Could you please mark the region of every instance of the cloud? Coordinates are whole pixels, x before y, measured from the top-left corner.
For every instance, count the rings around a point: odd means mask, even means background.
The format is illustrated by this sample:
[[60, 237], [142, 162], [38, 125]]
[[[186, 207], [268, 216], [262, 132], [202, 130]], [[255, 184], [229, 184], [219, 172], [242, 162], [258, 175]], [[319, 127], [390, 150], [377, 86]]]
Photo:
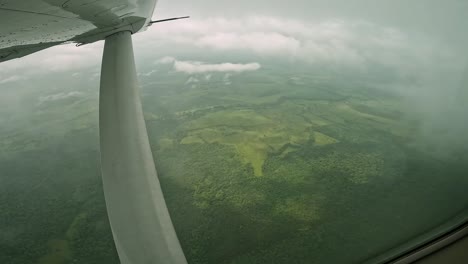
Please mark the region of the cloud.
[[144, 73], [139, 73], [138, 75], [142, 76], [146, 76], [146, 77], [150, 76], [155, 73], [159, 71], [155, 69], [148, 72]]
[[232, 84], [231, 78], [230, 80], [231, 75], [230, 73], [226, 73], [223, 77], [223, 81], [226, 86], [227, 84], [227, 86]]
[[99, 72], [94, 72], [91, 76], [90, 78], [91, 80], [100, 78], [101, 73], [98, 71]]
[[242, 64], [230, 63], [210, 64], [206, 64], [202, 62], [192, 61], [177, 61], [177, 59], [174, 63], [174, 69], [179, 72], [182, 72], [190, 74], [198, 73], [219, 72], [234, 72], [238, 73], [248, 71], [255, 71], [261, 68], [261, 65], [258, 63], [252, 63]]
[[193, 83], [193, 84], [201, 82], [200, 81], [200, 80], [192, 76], [189, 76], [191, 77], [187, 80], [185, 84], [189, 84]]
[[39, 97], [39, 99], [38, 99], [40, 104], [49, 101], [55, 101], [65, 99], [72, 97], [78, 97], [82, 95], [82, 93], [81, 92], [73, 91], [72, 92], [64, 93], [64, 92], [51, 95], [43, 96]]
[[[450, 48], [443, 43], [437, 42], [416, 34], [409, 34], [398, 28], [376, 24], [369, 21], [352, 19], [329, 19], [309, 21], [267, 16], [249, 16], [233, 19], [220, 17], [199, 19], [195, 18], [185, 21], [169, 23], [163, 27], [150, 28], [147, 32], [138, 36], [142, 43], [158, 43], [161, 50], [170, 49], [201, 51], [205, 54], [211, 53], [218, 55], [228, 52], [241, 52], [248, 55], [254, 55], [300, 61], [318, 65], [338, 65], [347, 66], [357, 69], [365, 68], [371, 69], [378, 65], [395, 69], [405, 72], [413, 71], [432, 63], [438, 57], [447, 58], [450, 54]], [[172, 63], [174, 58], [165, 59], [167, 63]], [[148, 46], [147, 51], [154, 50], [154, 46]]]
[[[203, 78], [207, 81], [211, 81], [212, 73], [218, 72], [225, 73], [229, 72], [234, 73], [239, 73], [249, 71], [255, 71], [261, 68], [260, 64], [256, 62], [248, 63], [230, 63], [228, 62], [215, 64], [198, 61], [188, 61], [178, 60], [174, 57], [170, 56], [165, 56], [155, 61], [154, 64], [172, 64], [174, 71], [179, 72], [190, 74], [204, 74]], [[199, 82], [200, 80], [192, 76], [187, 80], [187, 83]], [[154, 70], [150, 73], [158, 71]], [[145, 75], [144, 73], [139, 75]]]
[[[134, 35], [135, 53], [139, 56], [147, 57], [159, 50], [158, 56], [169, 51], [192, 57], [200, 52], [207, 55], [243, 54], [305, 62], [318, 65], [343, 65], [355, 69], [371, 69], [377, 64], [407, 73], [419, 70], [435, 61], [449, 61], [456, 57], [451, 53], [449, 48], [414, 34], [407, 34], [398, 28], [380, 25], [365, 20], [337, 19], [329, 19], [312, 21], [266, 16], [253, 15], [252, 16], [234, 18], [212, 17], [171, 22], [163, 26], [153, 27], [143, 33]], [[42, 74], [47, 72], [60, 73], [68, 71], [80, 71], [87, 68], [99, 66], [102, 56], [103, 41], [79, 47], [72, 45], [61, 45], [18, 59], [4, 62], [0, 68], [0, 77], [16, 75], [20, 72], [25, 76], [29, 74]], [[186, 62], [177, 62], [174, 57], [166, 56], [154, 62], [156, 64], [176, 64], [177, 69], [184, 71], [209, 71], [210, 65], [200, 66], [196, 63]], [[224, 65], [237, 69], [237, 65]]]
[[[155, 26], [140, 34], [134, 36], [135, 51], [137, 55], [146, 57], [158, 51], [162, 53], [170, 50], [192, 55], [188, 51], [198, 52], [202, 50], [204, 55], [214, 51], [218, 55], [227, 52], [241, 52], [256, 55], [298, 60], [316, 64], [337, 64], [355, 67], [371, 67], [375, 64], [412, 70], [436, 61], [435, 57], [447, 57], [450, 49], [416, 34], [409, 33], [395, 27], [381, 25], [364, 20], [327, 18], [310, 21], [271, 16], [252, 15], [235, 18], [217, 17], [195, 18], [168, 23], [163, 26]], [[78, 71], [88, 67], [94, 67], [101, 64], [103, 41], [91, 44], [78, 47], [72, 44], [56, 46], [20, 59], [3, 62], [0, 71], [0, 76], [10, 76], [22, 72], [26, 73], [63, 72], [70, 70]], [[176, 60], [172, 57], [163, 57], [154, 64], [171, 64]]]
[[166, 57], [161, 58], [156, 61], [155, 60], [155, 64], [169, 64], [173, 63], [176, 59], [174, 57], [168, 56], [164, 56]]
[[301, 42], [293, 37], [290, 37], [274, 32], [233, 33], [217, 33], [200, 37], [194, 42], [197, 46], [205, 48], [212, 48], [220, 50], [248, 50], [262, 54], [273, 54], [279, 52], [294, 54], [300, 49]]
[[2, 80], [0, 80], [0, 84], [4, 84], [18, 81], [22, 80], [26, 80], [28, 78], [21, 76], [17, 75], [13, 75], [11, 76], [6, 78]]
[[17, 59], [10, 60], [1, 63], [0, 72], [0, 76], [3, 75], [9, 76], [14, 75], [20, 72], [22, 75], [27, 76], [31, 74], [57, 73], [61, 73], [69, 71], [78, 72], [87, 68], [99, 66], [101, 62], [103, 41], [78, 47], [72, 44], [60, 45]]

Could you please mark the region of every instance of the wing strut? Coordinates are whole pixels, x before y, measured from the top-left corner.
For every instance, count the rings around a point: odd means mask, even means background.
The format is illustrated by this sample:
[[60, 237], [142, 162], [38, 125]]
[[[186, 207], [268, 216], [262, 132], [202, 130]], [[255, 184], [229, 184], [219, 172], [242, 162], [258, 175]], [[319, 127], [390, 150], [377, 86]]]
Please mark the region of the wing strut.
[[169, 215], [157, 175], [150, 146], [143, 114], [140, 98], [131, 37], [131, 32], [127, 31], [117, 33], [106, 38], [105, 42], [101, 73], [99, 118], [102, 177], [105, 197], [108, 214], [116, 247], [122, 264], [152, 264], [156, 263], [181, 264], [187, 263], [179, 242]]

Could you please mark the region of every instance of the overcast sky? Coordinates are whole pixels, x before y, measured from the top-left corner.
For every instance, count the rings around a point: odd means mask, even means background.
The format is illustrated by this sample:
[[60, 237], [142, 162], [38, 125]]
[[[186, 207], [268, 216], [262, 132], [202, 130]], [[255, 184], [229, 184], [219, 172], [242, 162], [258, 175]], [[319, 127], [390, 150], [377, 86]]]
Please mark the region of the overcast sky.
[[456, 37], [463, 33], [466, 23], [466, 14], [468, 10], [468, 2], [461, 0], [414, 0], [410, 1], [404, 0], [354, 0], [350, 1], [334, 0], [296, 0], [292, 1], [276, 0], [244, 0], [230, 1], [208, 0], [187, 1], [187, 0], [178, 1], [160, 0], [155, 15], [159, 17], [186, 14], [201, 18], [220, 16], [234, 18], [239, 18], [251, 15], [265, 15], [284, 18], [312, 21], [319, 21], [325, 19], [335, 18], [355, 20], [363, 19], [387, 26], [399, 27], [440, 35]]
[[[350, 1], [328, 0], [298, 0], [290, 1], [268, 0], [243, 0], [231, 1], [209, 0], [159, 0], [153, 19], [159, 19], [176, 16], [191, 15], [192, 19], [156, 24], [133, 38], [138, 66], [165, 56], [200, 61], [202, 57], [217, 57], [219, 63], [258, 63], [258, 58], [267, 58], [280, 61], [297, 61], [315, 64], [332, 64], [347, 65], [357, 69], [371, 67], [377, 64], [404, 72], [415, 71], [425, 71], [437, 61], [438, 66], [461, 68], [468, 58], [464, 53], [467, 45], [467, 33], [465, 27], [467, 20], [468, 2], [460, 0], [442, 1], [435, 0], [391, 1], [359, 0]], [[26, 78], [28, 73], [59, 72], [94, 67], [99, 68], [103, 43], [99, 42], [77, 48], [73, 45], [62, 45], [21, 59], [3, 63], [0, 68], [0, 84], [17, 81]], [[233, 61], [232, 58], [238, 58], [243, 61]]]
[[[411, 111], [424, 117], [424, 132], [451, 125], [453, 134], [448, 133], [445, 139], [466, 137], [468, 127], [465, 116], [468, 111], [467, 70], [468, 55], [466, 51], [468, 44], [468, 0], [391, 0], [386, 1], [368, 0], [343, 1], [339, 0], [240, 0], [232, 1], [210, 0], [159, 0], [153, 19], [190, 15], [191, 19], [156, 24], [133, 37], [137, 68], [142, 76], [154, 74], [158, 64], [167, 64], [175, 71], [188, 75], [217, 73], [237, 73], [261, 70], [269, 63], [282, 65], [292, 71], [306, 65], [322, 67], [339, 67], [359, 73], [373, 74], [378, 67], [393, 74], [395, 84], [388, 89], [397, 89], [410, 99]], [[35, 76], [55, 78], [60, 74], [89, 79], [98, 85], [103, 41], [79, 47], [72, 45], [60, 45], [23, 58], [5, 62], [0, 65], [0, 88], [27, 82]], [[69, 92], [56, 96], [42, 95], [42, 101], [78, 95]], [[0, 103], [12, 101], [3, 93]], [[402, 80], [412, 80], [412, 83], [398, 83]]]
[[[365, 72], [381, 67], [403, 78], [423, 79], [440, 78], [460, 79], [466, 73], [468, 37], [465, 27], [468, 23], [468, 2], [460, 0], [439, 1], [435, 0], [398, 0], [386, 1], [364, 0], [345, 1], [333, 0], [298, 0], [290, 1], [268, 0], [243, 0], [231, 1], [209, 0], [159, 0], [153, 19], [161, 19], [176, 16], [191, 15], [190, 19], [157, 24], [134, 36], [134, 47], [138, 69], [147, 73], [162, 57], [170, 58], [176, 71], [191, 73], [203, 71], [230, 71], [259, 70], [266, 61], [288, 64], [342, 67], [356, 71]], [[86, 69], [94, 69], [93, 78], [99, 75], [103, 41], [79, 47], [72, 45], [60, 45], [23, 58], [2, 63], [0, 69], [0, 84], [7, 84], [26, 80], [35, 74], [54, 74], [59, 73], [78, 74]]]
[[[190, 15], [191, 19], [156, 24], [134, 36], [134, 47], [138, 70], [147, 75], [162, 58], [168, 58], [175, 71], [190, 73], [214, 71], [235, 72], [258, 70], [268, 61], [294, 68], [304, 64], [322, 67], [340, 67], [359, 72], [372, 72], [377, 66], [396, 74], [397, 77], [420, 80], [419, 89], [442, 91], [432, 83], [459, 83], [466, 72], [468, 57], [465, 50], [468, 45], [468, 33], [465, 28], [468, 23], [468, 2], [461, 0], [415, 0], [411, 1], [401, 0], [384, 1], [368, 0], [341, 1], [337, 0], [297, 0], [291, 1], [269, 0], [243, 0], [231, 1], [209, 0], [159, 0], [153, 19], [161, 19], [176, 16]], [[98, 80], [103, 45], [103, 41], [79, 47], [72, 45], [60, 45], [23, 58], [5, 62], [0, 65], [0, 85], [24, 81], [35, 75], [66, 73], [74, 76], [92, 68], [93, 73], [89, 78]], [[444, 88], [444, 92], [460, 89], [455, 84]], [[413, 87], [412, 91], [418, 93], [422, 91]]]

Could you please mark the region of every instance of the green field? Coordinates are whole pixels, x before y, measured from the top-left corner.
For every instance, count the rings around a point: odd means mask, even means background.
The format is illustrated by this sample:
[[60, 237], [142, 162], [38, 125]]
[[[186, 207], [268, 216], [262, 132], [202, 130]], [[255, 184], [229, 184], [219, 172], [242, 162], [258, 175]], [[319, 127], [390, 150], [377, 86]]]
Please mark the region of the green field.
[[[272, 67], [254, 72], [230, 75], [230, 83], [226, 85], [224, 73], [214, 74], [209, 81], [197, 76], [201, 81], [194, 85], [185, 83], [190, 76], [180, 73], [168, 73], [141, 80], [144, 111], [156, 165], [171, 216], [189, 263], [358, 263], [367, 257], [387, 250], [442, 223], [465, 207], [468, 163], [466, 154], [440, 157], [413, 143], [418, 139], [417, 122], [406, 116], [403, 99], [395, 94], [375, 88], [369, 80], [350, 80], [332, 73], [313, 75], [306, 71], [292, 74], [283, 69]], [[0, 263], [16, 264], [113, 263], [118, 262], [106, 213], [100, 178], [97, 121], [97, 93], [93, 86], [78, 96], [38, 103], [38, 95], [61, 92], [50, 88], [25, 93], [22, 99], [22, 111], [4, 111], [0, 131]]]

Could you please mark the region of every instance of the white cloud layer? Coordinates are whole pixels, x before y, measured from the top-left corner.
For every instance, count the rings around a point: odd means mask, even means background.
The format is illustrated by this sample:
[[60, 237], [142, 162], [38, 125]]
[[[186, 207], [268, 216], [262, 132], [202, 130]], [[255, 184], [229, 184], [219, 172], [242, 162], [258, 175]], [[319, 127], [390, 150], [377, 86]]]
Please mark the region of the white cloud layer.
[[299, 50], [301, 45], [300, 41], [293, 37], [289, 37], [275, 32], [258, 32], [244, 33], [222, 32], [203, 36], [202, 36], [195, 41], [195, 45], [202, 47], [211, 48], [219, 50], [248, 50], [262, 54], [273, 54], [277, 52], [280, 52], [288, 54], [295, 54]]
[[242, 64], [230, 63], [210, 64], [206, 64], [202, 62], [192, 61], [177, 61], [177, 59], [174, 63], [174, 70], [180, 72], [191, 74], [203, 73], [216, 72], [233, 72], [238, 73], [248, 71], [255, 71], [261, 68], [261, 65], [258, 63], [252, 63]]
[[190, 77], [185, 83], [186, 84], [190, 84], [194, 83], [192, 84], [198, 83], [201, 81], [195, 77], [191, 76]]
[[[318, 65], [343, 65], [358, 69], [372, 68], [376, 64], [395, 69], [403, 73], [419, 71], [425, 67], [433, 67], [436, 60], [440, 65], [445, 65], [457, 58], [448, 48], [420, 36], [406, 34], [397, 28], [375, 24], [368, 21], [330, 19], [318, 21], [310, 21], [264, 16], [250, 16], [233, 19], [217, 17], [176, 21], [155, 27], [134, 36], [134, 46], [137, 55], [146, 58], [158, 51], [158, 56], [170, 52], [177, 55], [182, 54], [193, 57], [199, 52], [208, 55], [216, 51], [216, 56], [230, 55], [241, 53], [271, 58], [306, 62]], [[27, 76], [31, 73], [43, 74], [47, 72], [58, 73], [69, 71], [80, 71], [86, 68], [99, 67], [102, 56], [103, 41], [79, 47], [72, 45], [61, 45], [18, 59], [2, 63], [0, 70], [0, 82], [15, 81], [9, 77], [16, 75]], [[154, 63], [159, 64], [174, 64], [175, 70], [189, 73], [216, 72], [234, 72], [259, 69], [260, 64], [208, 64], [185, 61], [177, 61], [172, 57], [163, 57]]]
[[163, 57], [159, 59], [154, 63], [157, 64], [170, 64], [174, 62], [175, 62], [176, 59], [174, 57], [168, 56], [164, 56], [166, 57]]
[[31, 74], [44, 74], [46, 73], [59, 74], [70, 71], [74, 71], [79, 74], [82, 69], [99, 66], [102, 58], [102, 50], [103, 42], [100, 42], [78, 47], [72, 44], [62, 45], [57, 46], [35, 53], [29, 55], [22, 58], [12, 60], [0, 63], [0, 81], [3, 76], [12, 76], [20, 74], [26, 78]]
[[65, 99], [72, 97], [78, 97], [82, 95], [82, 93], [77, 91], [73, 91], [66, 93], [64, 92], [51, 95], [43, 96], [39, 97], [39, 103], [43, 103], [49, 101], [55, 101]]
[[0, 84], [4, 84], [18, 81], [22, 80], [26, 80], [28, 78], [21, 76], [17, 75], [13, 75], [11, 76], [0, 80]]
[[[368, 21], [329, 19], [315, 22], [300, 20], [261, 16], [251, 16], [237, 19], [220, 18], [192, 19], [185, 21], [178, 21], [159, 27], [151, 28], [146, 32], [138, 36], [142, 43], [156, 43], [160, 45], [161, 49], [178, 45], [184, 49], [201, 49], [205, 52], [242, 52], [255, 55], [298, 60], [316, 64], [323, 64], [346, 65], [354, 67], [372, 67], [376, 64], [399, 69], [406, 71], [416, 69], [441, 58], [448, 61], [453, 58], [447, 48], [440, 45], [421, 36], [409, 35], [397, 28], [375, 24]], [[162, 60], [170, 64], [174, 59], [169, 57]], [[152, 46], [146, 47], [142, 44], [141, 49], [154, 50]]]
[[152, 75], [157, 72], [159, 71], [157, 70], [153, 69], [155, 70], [148, 71], [150, 72], [143, 73], [139, 73], [138, 75], [147, 77]]

